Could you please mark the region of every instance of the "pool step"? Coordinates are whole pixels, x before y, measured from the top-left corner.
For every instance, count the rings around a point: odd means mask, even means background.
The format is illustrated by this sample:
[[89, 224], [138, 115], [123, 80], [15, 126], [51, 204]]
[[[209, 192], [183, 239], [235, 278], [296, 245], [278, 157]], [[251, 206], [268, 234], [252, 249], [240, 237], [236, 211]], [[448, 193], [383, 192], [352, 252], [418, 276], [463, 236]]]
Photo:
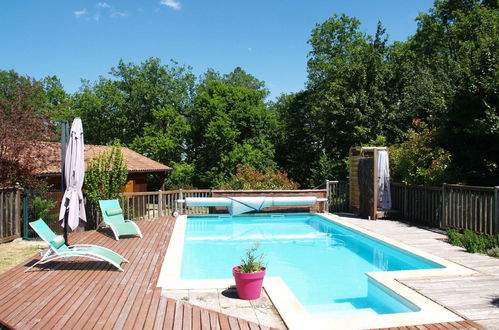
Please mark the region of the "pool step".
[[326, 304], [310, 305], [306, 306], [306, 310], [315, 316], [323, 318], [348, 317], [349, 316], [361, 316], [378, 315], [372, 308], [357, 308], [350, 303], [330, 303]]

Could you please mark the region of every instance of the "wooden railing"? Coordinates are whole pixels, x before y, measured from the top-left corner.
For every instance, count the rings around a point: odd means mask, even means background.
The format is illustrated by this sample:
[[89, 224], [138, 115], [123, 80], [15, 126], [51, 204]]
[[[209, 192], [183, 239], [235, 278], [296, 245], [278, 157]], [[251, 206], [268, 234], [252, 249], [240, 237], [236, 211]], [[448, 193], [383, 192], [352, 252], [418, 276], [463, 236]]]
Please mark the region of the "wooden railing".
[[0, 188], [0, 243], [12, 240], [21, 236], [22, 217], [21, 194], [21, 190], [17, 188]]
[[327, 180], [325, 186], [327, 193], [328, 204], [327, 208], [329, 212], [349, 212], [349, 185], [348, 181], [331, 181]]
[[440, 228], [442, 227], [441, 219], [442, 219], [442, 187], [426, 186], [412, 186], [401, 183], [391, 183], [392, 209], [400, 211], [403, 219], [433, 227]]
[[189, 214], [204, 214], [209, 213], [209, 207], [191, 207], [185, 210], [182, 205], [177, 203], [177, 200], [186, 198], [187, 197], [211, 197], [211, 190], [174, 190], [172, 191], [143, 192], [133, 193], [123, 193], [120, 197], [122, 206], [127, 217], [127, 218], [136, 220], [143, 219], [148, 219], [160, 216], [172, 215], [176, 211]]
[[468, 229], [478, 233], [489, 234], [499, 234], [499, 206], [498, 193], [499, 187], [484, 187], [444, 184], [442, 188], [443, 208], [442, 225], [445, 227], [452, 227]]
[[[490, 235], [499, 234], [499, 187], [486, 187], [444, 184], [440, 187], [434, 186], [413, 186], [401, 183], [391, 183], [392, 209], [400, 211], [401, 219], [437, 228], [444, 228], [451, 227], [471, 230], [475, 232]], [[343, 202], [348, 193], [348, 183], [339, 181], [326, 181], [330, 204], [329, 208], [330, 212], [349, 211], [348, 198]]]

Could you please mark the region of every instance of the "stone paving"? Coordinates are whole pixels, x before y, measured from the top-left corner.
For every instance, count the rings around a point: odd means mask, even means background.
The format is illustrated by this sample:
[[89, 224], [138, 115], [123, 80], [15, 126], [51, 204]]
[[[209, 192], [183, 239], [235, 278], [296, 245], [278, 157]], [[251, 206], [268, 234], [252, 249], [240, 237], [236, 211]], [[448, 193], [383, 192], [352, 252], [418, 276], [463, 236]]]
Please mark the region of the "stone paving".
[[286, 327], [279, 314], [272, 303], [264, 289], [262, 289], [262, 294], [260, 298], [256, 300], [242, 300], [238, 298], [235, 287], [224, 289], [200, 289], [178, 290], [165, 290], [166, 297], [188, 302], [195, 305], [236, 317], [259, 323], [264, 326], [285, 329]]

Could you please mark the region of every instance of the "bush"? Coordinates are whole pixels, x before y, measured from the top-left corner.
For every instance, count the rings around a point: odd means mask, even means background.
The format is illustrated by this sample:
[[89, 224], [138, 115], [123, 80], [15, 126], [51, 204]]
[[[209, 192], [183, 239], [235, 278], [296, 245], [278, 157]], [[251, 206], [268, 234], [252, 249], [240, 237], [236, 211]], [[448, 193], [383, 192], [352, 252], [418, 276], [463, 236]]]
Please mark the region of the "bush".
[[449, 228], [447, 231], [448, 238], [448, 242], [453, 245], [458, 246], [465, 248], [468, 252], [475, 253], [486, 253], [493, 256], [499, 252], [499, 235], [494, 236], [482, 235], [469, 230], [464, 230], [462, 233], [459, 229]]
[[497, 258], [499, 258], [499, 247], [495, 247], [491, 249], [489, 249], [485, 252], [490, 256]]
[[166, 188], [170, 190], [185, 189], [193, 189], [193, 181], [195, 168], [194, 164], [185, 163], [181, 162], [172, 162], [171, 165], [174, 171], [169, 172], [167, 177], [164, 181]]
[[425, 123], [419, 120], [414, 120], [414, 129], [408, 130], [408, 140], [398, 145], [393, 146], [389, 148], [390, 154], [390, 167], [392, 179], [398, 182], [404, 182], [414, 185], [438, 185], [450, 180], [448, 169], [451, 163], [451, 157], [449, 152], [437, 145], [434, 131], [431, 131]]
[[128, 173], [126, 161], [121, 150], [119, 143], [115, 142], [111, 150], [109, 150], [102, 152], [96, 157], [90, 160], [85, 174], [84, 189], [86, 195], [89, 200], [96, 205], [100, 199], [101, 200], [116, 199], [120, 192], [121, 188], [127, 181], [127, 177]]
[[229, 180], [219, 186], [219, 189], [230, 190], [290, 190], [299, 188], [299, 184], [290, 179], [286, 172], [279, 172], [271, 169], [267, 169], [261, 172], [249, 167], [237, 165], [237, 173], [231, 176]]

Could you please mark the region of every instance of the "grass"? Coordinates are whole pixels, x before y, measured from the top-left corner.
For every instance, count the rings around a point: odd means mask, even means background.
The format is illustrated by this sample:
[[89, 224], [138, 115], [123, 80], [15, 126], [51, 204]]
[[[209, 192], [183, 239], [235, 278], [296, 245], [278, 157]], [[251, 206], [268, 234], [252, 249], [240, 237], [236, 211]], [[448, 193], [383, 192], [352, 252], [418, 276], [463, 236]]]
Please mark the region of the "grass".
[[7, 243], [0, 244], [0, 274], [1, 274], [13, 267], [24, 261], [35, 254], [39, 251], [47, 246], [44, 242], [38, 241], [24, 241], [20, 240]]

